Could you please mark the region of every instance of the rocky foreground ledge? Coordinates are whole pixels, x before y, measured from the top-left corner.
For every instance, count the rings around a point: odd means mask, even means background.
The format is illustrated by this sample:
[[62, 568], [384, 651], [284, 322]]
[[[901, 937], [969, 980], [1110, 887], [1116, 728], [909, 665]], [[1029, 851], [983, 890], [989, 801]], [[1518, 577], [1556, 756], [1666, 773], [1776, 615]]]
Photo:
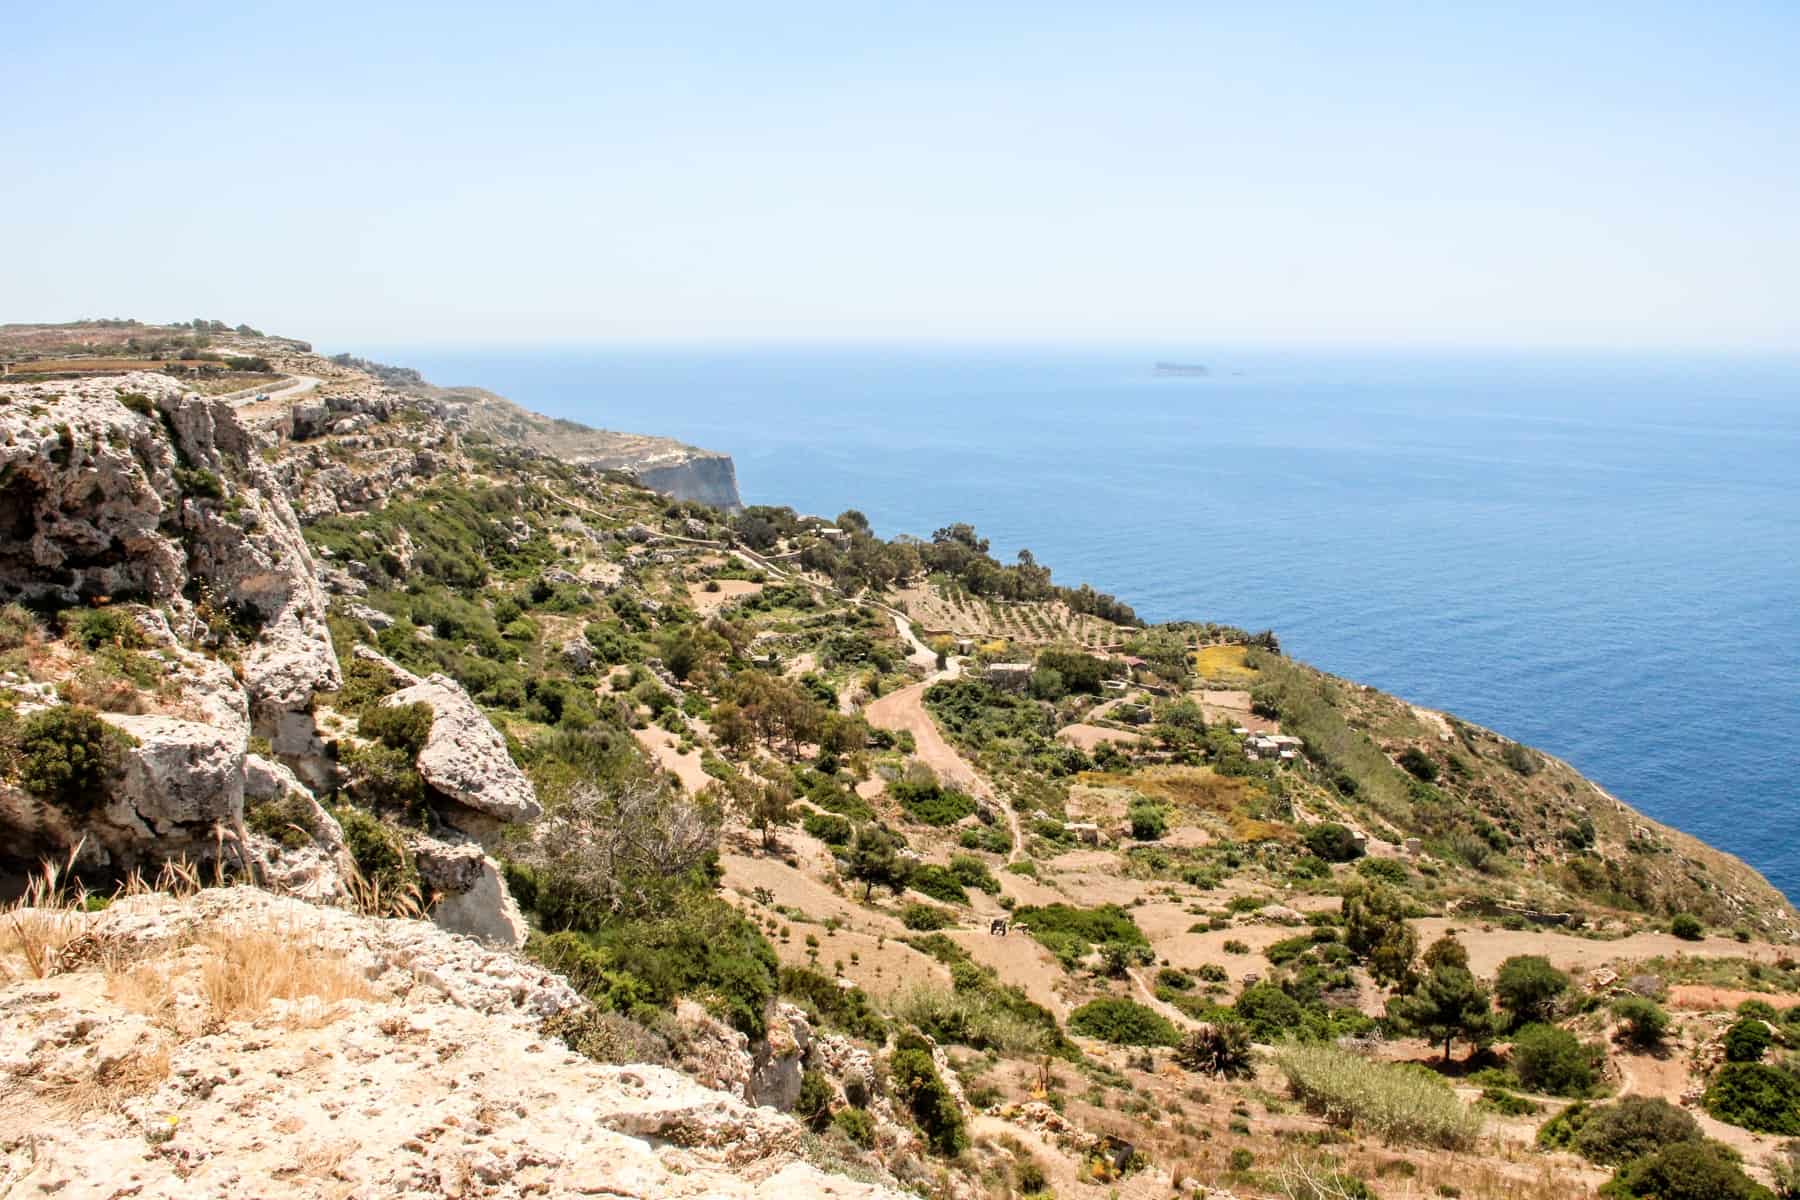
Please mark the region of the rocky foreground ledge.
[[161, 893], [125, 897], [97, 914], [25, 909], [4, 935], [17, 959], [40, 965], [0, 991], [0, 1195], [95, 1200], [105, 1197], [731, 1197], [791, 1200], [899, 1200], [898, 1192], [823, 1172], [800, 1158], [804, 1134], [793, 1119], [654, 1065], [610, 1066], [591, 1062], [540, 1031], [542, 1021], [584, 1003], [562, 980], [511, 954], [415, 921], [375, 920], [243, 887], [176, 898]]

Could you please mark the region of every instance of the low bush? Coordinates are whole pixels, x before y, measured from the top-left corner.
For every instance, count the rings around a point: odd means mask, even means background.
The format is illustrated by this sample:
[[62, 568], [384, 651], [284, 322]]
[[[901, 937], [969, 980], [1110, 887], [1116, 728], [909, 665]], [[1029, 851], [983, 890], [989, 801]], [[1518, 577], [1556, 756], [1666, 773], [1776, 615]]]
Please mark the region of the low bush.
[[854, 827], [849, 820], [835, 814], [809, 812], [802, 818], [802, 827], [806, 833], [832, 846], [848, 846]]
[[977, 806], [973, 797], [957, 789], [947, 789], [934, 782], [919, 782], [903, 779], [890, 784], [890, 793], [910, 818], [918, 823], [939, 827], [952, 825], [974, 813]]
[[1726, 1061], [1733, 1063], [1748, 1063], [1761, 1061], [1774, 1039], [1766, 1023], [1754, 1017], [1741, 1016], [1727, 1029], [1723, 1042]]
[[1773, 1193], [1747, 1177], [1732, 1152], [1715, 1142], [1681, 1142], [1627, 1163], [1599, 1191], [1604, 1200], [1772, 1200]]
[[1064, 1040], [1049, 1011], [1017, 1004], [1023, 995], [1010, 995], [990, 978], [958, 980], [969, 986], [951, 988], [919, 983], [899, 998], [894, 1014], [939, 1041], [958, 1044], [1012, 1056], [1034, 1057], [1061, 1051]]
[[1118, 1045], [1141, 1046], [1174, 1046], [1180, 1041], [1175, 1025], [1153, 1010], [1132, 1000], [1114, 997], [1103, 997], [1086, 1003], [1069, 1015], [1069, 1027], [1073, 1031]]
[[1666, 1036], [1670, 1019], [1660, 1005], [1645, 997], [1631, 996], [1616, 1001], [1612, 1007], [1613, 1015], [1621, 1021], [1621, 1034], [1627, 1043], [1640, 1048], [1651, 1048], [1661, 1045]]
[[1696, 916], [1686, 913], [1676, 914], [1670, 924], [1670, 932], [1678, 938], [1694, 941], [1701, 940], [1705, 933], [1704, 925]]
[[412, 855], [400, 833], [361, 808], [343, 804], [334, 813], [343, 831], [347, 848], [359, 872], [367, 883], [379, 887], [382, 895], [397, 899], [420, 888], [420, 880]]
[[102, 607], [77, 610], [63, 615], [65, 636], [91, 652], [108, 645], [130, 650], [140, 648], [146, 643], [141, 629], [127, 610], [113, 607]]
[[1291, 1093], [1309, 1109], [1335, 1124], [1361, 1129], [1392, 1143], [1412, 1143], [1458, 1149], [1472, 1146], [1484, 1123], [1481, 1114], [1462, 1104], [1449, 1083], [1423, 1068], [1372, 1061], [1336, 1046], [1320, 1044], [1290, 1044], [1277, 1049], [1273, 1060], [1286, 1077]]
[[953, 927], [958, 923], [954, 913], [939, 906], [921, 903], [912, 903], [904, 906], [901, 913], [902, 923], [910, 930], [926, 932]]
[[1585, 1044], [1573, 1034], [1556, 1026], [1538, 1024], [1525, 1027], [1514, 1039], [1511, 1058], [1512, 1068], [1521, 1085], [1528, 1089], [1553, 1095], [1579, 1097], [1590, 1095], [1595, 1086], [1598, 1066], [1604, 1054], [1599, 1048]]
[[30, 715], [19, 724], [12, 746], [13, 772], [20, 786], [32, 795], [77, 813], [87, 813], [105, 803], [110, 779], [119, 771], [131, 739], [105, 722], [92, 708], [67, 704]]
[[1704, 1094], [1703, 1103], [1707, 1111], [1718, 1120], [1756, 1132], [1800, 1136], [1800, 1078], [1785, 1070], [1762, 1063], [1726, 1063], [1716, 1074]]
[[975, 888], [989, 895], [999, 894], [1000, 884], [985, 863], [973, 855], [960, 854], [951, 856], [948, 869], [951, 875], [964, 886]]
[[1676, 1143], [1701, 1141], [1705, 1136], [1691, 1115], [1662, 1099], [1632, 1095], [1613, 1104], [1590, 1108], [1573, 1137], [1573, 1147], [1586, 1158], [1598, 1163], [1618, 1165]]
[[838, 1110], [832, 1117], [832, 1124], [852, 1143], [864, 1149], [873, 1148], [876, 1140], [876, 1129], [874, 1120], [865, 1108], [847, 1106]]
[[926, 864], [914, 868], [908, 879], [908, 887], [941, 902], [967, 905], [968, 899], [960, 878], [948, 868], [935, 864]]
[[833, 1122], [832, 1104], [835, 1098], [833, 1087], [822, 1071], [809, 1068], [802, 1072], [799, 1094], [792, 1111], [795, 1118], [814, 1132], [824, 1132]]
[[1307, 827], [1303, 835], [1303, 841], [1312, 854], [1327, 862], [1348, 862], [1362, 855], [1363, 849], [1351, 830], [1337, 822], [1324, 822]]
[[778, 988], [781, 995], [800, 1004], [815, 1025], [840, 1030], [855, 1036], [877, 1041], [885, 1038], [888, 1023], [876, 1009], [868, 994], [858, 987], [842, 987], [838, 980], [810, 968], [799, 966], [784, 966], [779, 971]]
[[933, 1151], [946, 1157], [955, 1157], [968, 1148], [969, 1140], [961, 1108], [936, 1071], [928, 1043], [916, 1034], [902, 1034], [890, 1059], [890, 1072], [894, 1093], [907, 1107]]
[[1137, 799], [1128, 806], [1127, 817], [1133, 839], [1144, 841], [1153, 841], [1161, 839], [1167, 831], [1169, 823], [1169, 812], [1165, 806], [1153, 800]]
[[361, 736], [416, 756], [423, 747], [433, 725], [434, 711], [429, 704], [418, 702], [412, 704], [393, 706], [374, 704], [363, 709], [358, 720], [358, 731]]
[[1013, 918], [1016, 923], [1027, 928], [1031, 936], [1052, 952], [1064, 966], [1071, 968], [1090, 952], [1095, 944], [1116, 943], [1135, 946], [1149, 946], [1148, 940], [1127, 911], [1114, 903], [1084, 910], [1058, 902], [1045, 906], [1021, 906], [1014, 911]]

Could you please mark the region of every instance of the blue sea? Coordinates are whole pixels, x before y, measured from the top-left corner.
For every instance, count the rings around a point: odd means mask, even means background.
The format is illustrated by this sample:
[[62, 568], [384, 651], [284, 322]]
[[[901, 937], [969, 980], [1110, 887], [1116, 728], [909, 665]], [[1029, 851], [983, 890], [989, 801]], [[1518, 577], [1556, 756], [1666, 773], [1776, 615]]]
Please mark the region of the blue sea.
[[[420, 369], [436, 383], [482, 385], [541, 412], [611, 428], [664, 434], [734, 455], [744, 499], [830, 516], [855, 506], [886, 536], [972, 521], [1004, 558], [1027, 546], [1067, 585], [1087, 581], [1128, 601], [1148, 620], [1195, 618], [1277, 630], [1288, 653], [1328, 670], [1486, 725], [1562, 757], [1631, 805], [1749, 860], [1792, 898], [1800, 895], [1800, 359], [1171, 349], [1079, 351], [1006, 348], [500, 349], [367, 346], [353, 352]], [[1151, 364], [1169, 358], [1208, 365], [1207, 377], [1158, 377]]]

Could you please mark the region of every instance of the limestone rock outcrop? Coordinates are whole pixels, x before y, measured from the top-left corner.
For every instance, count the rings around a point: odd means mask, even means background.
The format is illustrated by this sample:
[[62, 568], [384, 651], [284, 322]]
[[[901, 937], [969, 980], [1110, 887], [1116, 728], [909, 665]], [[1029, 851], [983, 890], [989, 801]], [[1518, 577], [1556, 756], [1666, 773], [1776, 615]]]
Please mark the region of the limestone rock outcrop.
[[460, 685], [448, 676], [436, 672], [420, 682], [392, 694], [383, 702], [391, 707], [423, 702], [430, 707], [435, 717], [416, 761], [423, 780], [439, 793], [488, 821], [472, 820], [453, 811], [446, 815], [454, 826], [479, 835], [491, 832], [491, 824], [533, 821], [543, 812], [530, 782], [510, 757], [503, 738]]
[[428, 898], [433, 901], [428, 915], [440, 928], [511, 948], [522, 947], [529, 933], [529, 924], [503, 881], [498, 864], [474, 842], [450, 842], [420, 835], [410, 840], [414, 859]]
[[[415, 921], [369, 919], [245, 889], [212, 889], [179, 902], [164, 896], [125, 897], [101, 913], [57, 916], [69, 946], [106, 946], [108, 965], [83, 954], [64, 956], [56, 974], [0, 986], [0, 1087], [14, 1099], [0, 1114], [0, 1189], [79, 1200], [130, 1194], [141, 1198], [374, 1196], [650, 1200], [900, 1200], [901, 1192], [823, 1172], [799, 1158], [803, 1133], [793, 1119], [707, 1088], [663, 1067], [595, 1065], [539, 1031], [542, 1019], [582, 1003], [564, 983], [515, 957]], [[298, 988], [232, 989], [229, 1009], [205, 979], [249, 954], [283, 968]], [[108, 968], [132, 979], [128, 990], [107, 987]]]
[[125, 753], [124, 767], [104, 806], [91, 816], [84, 833], [105, 855], [106, 866], [129, 870], [172, 859], [208, 860], [216, 857], [222, 842], [237, 847], [243, 842], [244, 743], [237, 731], [160, 715], [104, 714], [104, 719], [135, 742]]

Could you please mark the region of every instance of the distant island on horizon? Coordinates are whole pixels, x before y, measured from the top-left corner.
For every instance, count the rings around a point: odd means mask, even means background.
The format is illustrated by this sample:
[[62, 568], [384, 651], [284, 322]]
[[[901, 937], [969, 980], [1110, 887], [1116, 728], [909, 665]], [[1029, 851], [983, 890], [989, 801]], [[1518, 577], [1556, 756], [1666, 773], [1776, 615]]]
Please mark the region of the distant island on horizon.
[[1156, 375], [1176, 377], [1206, 377], [1211, 375], [1211, 369], [1203, 364], [1160, 361], [1154, 364], [1153, 370]]

